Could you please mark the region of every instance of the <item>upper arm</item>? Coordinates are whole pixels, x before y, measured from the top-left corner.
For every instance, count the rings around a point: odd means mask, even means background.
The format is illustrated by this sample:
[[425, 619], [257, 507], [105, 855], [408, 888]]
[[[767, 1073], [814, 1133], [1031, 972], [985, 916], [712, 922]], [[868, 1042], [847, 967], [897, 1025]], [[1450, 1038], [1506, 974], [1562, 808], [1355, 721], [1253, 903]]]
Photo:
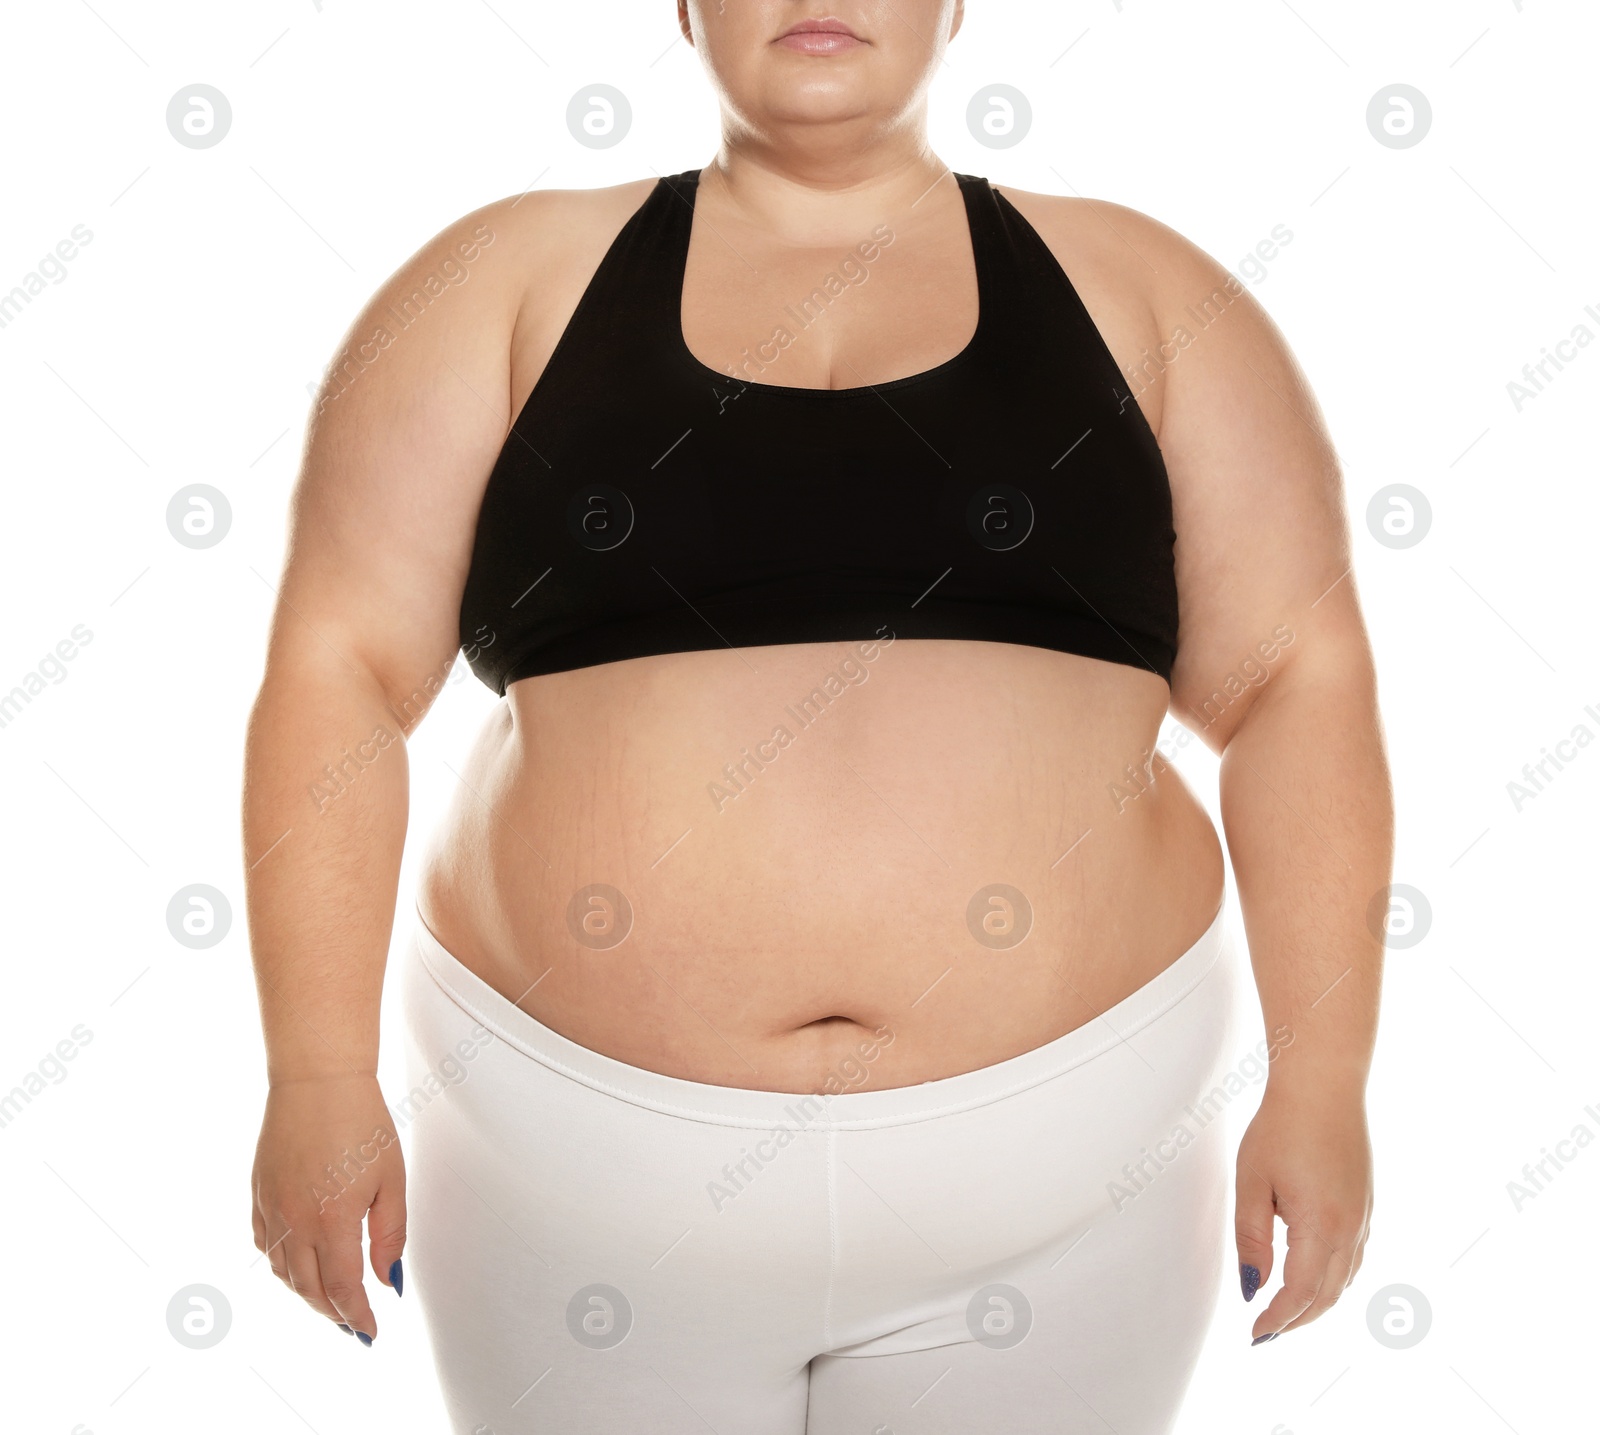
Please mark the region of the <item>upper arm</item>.
[[1371, 660], [1354, 590], [1339, 462], [1316, 400], [1281, 332], [1247, 289], [1221, 265], [1165, 226], [1145, 220], [1158, 274], [1151, 282], [1152, 305], [1164, 343], [1159, 438], [1172, 488], [1180, 619], [1179, 648], [1171, 683], [1173, 712], [1219, 753], [1262, 691], [1288, 670], [1322, 666], [1348, 677]]
[[268, 669], [299, 659], [371, 674], [393, 705], [419, 715], [437, 691], [458, 649], [458, 612], [484, 486], [509, 429], [510, 345], [526, 274], [505, 200], [458, 219], [422, 246], [383, 283], [351, 326], [325, 376], [307, 430], [291, 512], [288, 551], [269, 648]]

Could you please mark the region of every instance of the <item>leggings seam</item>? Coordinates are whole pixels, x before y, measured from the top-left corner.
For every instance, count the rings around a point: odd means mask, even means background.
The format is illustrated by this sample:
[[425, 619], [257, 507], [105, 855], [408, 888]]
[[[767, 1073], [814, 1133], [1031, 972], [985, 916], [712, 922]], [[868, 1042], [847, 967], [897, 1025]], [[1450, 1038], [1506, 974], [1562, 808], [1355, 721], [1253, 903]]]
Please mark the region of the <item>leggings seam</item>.
[[829, 1265], [823, 1305], [823, 1329], [824, 1349], [832, 1349], [831, 1311], [839, 1254], [837, 1184], [835, 1164], [836, 1158], [836, 1133], [830, 1122], [825, 1128], [826, 1150], [825, 1177], [827, 1189], [829, 1228]]

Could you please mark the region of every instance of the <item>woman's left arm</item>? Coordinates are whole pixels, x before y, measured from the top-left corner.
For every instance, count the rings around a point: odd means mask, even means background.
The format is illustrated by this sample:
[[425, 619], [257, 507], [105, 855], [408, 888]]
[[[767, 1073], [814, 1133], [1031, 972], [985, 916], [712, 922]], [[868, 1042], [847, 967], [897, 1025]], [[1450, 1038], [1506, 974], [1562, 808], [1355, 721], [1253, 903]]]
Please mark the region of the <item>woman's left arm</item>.
[[1172, 680], [1173, 714], [1221, 755], [1221, 812], [1272, 1056], [1261, 1107], [1242, 1140], [1237, 1165], [1236, 1234], [1245, 1299], [1272, 1274], [1274, 1215], [1288, 1228], [1282, 1286], [1256, 1319], [1256, 1342], [1312, 1321], [1334, 1303], [1359, 1268], [1372, 1207], [1372, 1169], [1364, 1091], [1375, 1040], [1393, 843], [1393, 813], [1372, 656], [1355, 589], [1340, 467], [1314, 397], [1279, 330], [1237, 278], [1172, 231], [1139, 215], [1127, 235], [1155, 271], [1150, 306], [1167, 348], [1143, 405], [1155, 415], [1173, 492], [1181, 618], [1179, 653]]
[[1294, 635], [1299, 653], [1272, 676], [1222, 749], [1221, 805], [1251, 957], [1273, 1056], [1261, 1107], [1246, 1132], [1238, 1152], [1236, 1230], [1241, 1277], [1247, 1300], [1273, 1270], [1274, 1214], [1287, 1229], [1283, 1285], [1257, 1319], [1252, 1335], [1258, 1340], [1306, 1324], [1331, 1306], [1359, 1270], [1372, 1208], [1372, 1167], [1364, 1093], [1376, 1032], [1381, 977], [1382, 927], [1392, 851], [1392, 811], [1370, 660], [1352, 597], [1323, 619], [1331, 593]]

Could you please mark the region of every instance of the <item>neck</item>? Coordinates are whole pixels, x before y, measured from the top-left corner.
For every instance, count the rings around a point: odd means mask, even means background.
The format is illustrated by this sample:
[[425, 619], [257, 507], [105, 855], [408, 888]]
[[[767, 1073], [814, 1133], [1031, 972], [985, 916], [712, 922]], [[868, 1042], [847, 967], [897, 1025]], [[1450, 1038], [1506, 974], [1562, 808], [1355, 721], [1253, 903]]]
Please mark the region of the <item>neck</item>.
[[810, 132], [793, 143], [774, 143], [771, 136], [759, 138], [727, 132], [713, 161], [701, 173], [702, 184], [716, 190], [744, 221], [767, 232], [794, 235], [870, 226], [892, 214], [903, 215], [938, 187], [949, 168], [931, 151], [922, 125], [910, 125], [875, 144], [845, 143], [843, 137]]

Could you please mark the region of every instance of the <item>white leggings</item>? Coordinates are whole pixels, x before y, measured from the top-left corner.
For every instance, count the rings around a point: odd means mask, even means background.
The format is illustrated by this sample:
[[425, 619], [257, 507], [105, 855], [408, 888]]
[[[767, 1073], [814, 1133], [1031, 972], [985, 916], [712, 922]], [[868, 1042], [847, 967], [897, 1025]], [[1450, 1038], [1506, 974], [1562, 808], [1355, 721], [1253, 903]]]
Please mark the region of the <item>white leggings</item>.
[[973, 1432], [1153, 1435], [1171, 1431], [1216, 1303], [1223, 1268], [1231, 1160], [1220, 1083], [1233, 1020], [1234, 945], [1222, 911], [1198, 943], [1101, 1017], [1031, 1052], [973, 1072], [908, 1087], [872, 1089], [872, 1042], [843, 1075], [862, 1088], [827, 1098], [699, 1084], [636, 1068], [580, 1046], [536, 1021], [465, 968], [419, 923], [404, 974], [412, 1092], [394, 1108], [409, 1158], [408, 1290], [420, 1297], [455, 1435], [583, 1432], [587, 1435], [969, 1435]]

